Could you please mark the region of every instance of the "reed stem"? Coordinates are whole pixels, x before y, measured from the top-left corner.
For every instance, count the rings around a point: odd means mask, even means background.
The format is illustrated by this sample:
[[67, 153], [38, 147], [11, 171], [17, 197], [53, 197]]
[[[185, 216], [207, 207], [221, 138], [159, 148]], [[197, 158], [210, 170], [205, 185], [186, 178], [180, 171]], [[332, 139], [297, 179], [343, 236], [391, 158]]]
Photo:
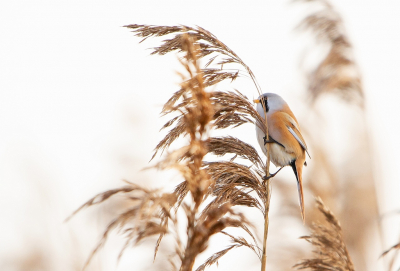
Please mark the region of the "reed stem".
[[[271, 182], [270, 184], [271, 179], [269, 178], [270, 174], [269, 172], [270, 162], [270, 151], [269, 144], [266, 144], [267, 153], [266, 170], [266, 175], [267, 179], [265, 183], [265, 190], [267, 194], [267, 199], [265, 203], [264, 214], [264, 229], [263, 244], [263, 248], [261, 262], [261, 271], [266, 271], [266, 267], [267, 253], [266, 255], [267, 242], [269, 223], [269, 210], [271, 194]], [[267, 142], [269, 139], [269, 135], [267, 121], [267, 117], [265, 113], [265, 119], [266, 136]], [[264, 111], [265, 112], [265, 108]]]
[[269, 213], [270, 193], [271, 192], [270, 185], [270, 180], [269, 178], [266, 182], [266, 188], [268, 192], [267, 201], [265, 205], [265, 213], [264, 220], [265, 218], [264, 225], [264, 229], [263, 246], [262, 259], [261, 271], [265, 271], [266, 269], [266, 263], [267, 257], [266, 253], [267, 243], [268, 232], [269, 222], [269, 218], [268, 213]]

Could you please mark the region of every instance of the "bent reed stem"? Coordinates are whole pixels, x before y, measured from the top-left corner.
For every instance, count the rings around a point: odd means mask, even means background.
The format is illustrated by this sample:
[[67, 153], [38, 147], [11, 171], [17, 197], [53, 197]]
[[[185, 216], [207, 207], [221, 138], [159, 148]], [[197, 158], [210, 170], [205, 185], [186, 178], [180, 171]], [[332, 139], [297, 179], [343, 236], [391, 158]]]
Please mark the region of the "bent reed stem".
[[[266, 192], [268, 193], [267, 195], [267, 199], [265, 203], [264, 214], [264, 227], [263, 246], [261, 262], [261, 271], [266, 271], [266, 264], [267, 256], [266, 252], [267, 244], [268, 233], [269, 223], [269, 209], [271, 194], [271, 183], [270, 183], [272, 178], [269, 178], [270, 174], [269, 172], [270, 162], [270, 148], [269, 144], [266, 144], [267, 154], [266, 169], [266, 173], [267, 179], [265, 183]], [[267, 119], [265, 107], [264, 109], [265, 126], [266, 132], [266, 136], [267, 142], [269, 139], [269, 135]], [[263, 104], [262, 102], [263, 106], [264, 107], [264, 102]]]
[[[261, 271], [265, 271], [266, 269], [266, 261], [267, 257], [266, 253], [267, 241], [268, 233], [269, 221], [269, 217], [268, 215], [269, 211], [270, 195], [271, 190], [270, 181], [272, 179], [268, 179], [266, 182], [266, 188], [268, 192], [267, 201], [265, 205], [264, 228], [263, 245], [263, 249], [261, 263]], [[270, 173], [266, 174], [269, 175], [269, 174]]]

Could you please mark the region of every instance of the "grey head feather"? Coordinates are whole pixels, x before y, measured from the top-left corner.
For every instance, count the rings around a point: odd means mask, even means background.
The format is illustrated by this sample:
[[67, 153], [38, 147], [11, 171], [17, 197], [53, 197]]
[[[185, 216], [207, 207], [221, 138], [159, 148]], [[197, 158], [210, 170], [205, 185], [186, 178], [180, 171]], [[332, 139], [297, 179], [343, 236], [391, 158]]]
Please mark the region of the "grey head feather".
[[[266, 108], [268, 109], [267, 111], [268, 113], [273, 112], [274, 112], [281, 109], [284, 105], [288, 105], [287, 104], [282, 97], [277, 94], [273, 93], [263, 93], [259, 98], [261, 101], [263, 97], [266, 102]], [[262, 106], [260, 102], [261, 108]]]

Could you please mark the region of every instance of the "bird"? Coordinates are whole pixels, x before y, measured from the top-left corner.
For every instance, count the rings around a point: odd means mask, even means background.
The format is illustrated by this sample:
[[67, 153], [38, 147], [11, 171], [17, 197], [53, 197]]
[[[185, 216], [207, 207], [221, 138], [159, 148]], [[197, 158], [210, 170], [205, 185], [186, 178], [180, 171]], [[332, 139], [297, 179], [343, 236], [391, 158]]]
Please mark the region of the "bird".
[[270, 157], [271, 161], [276, 167], [281, 167], [278, 171], [268, 177], [264, 176], [264, 180], [268, 179], [274, 176], [284, 167], [290, 165], [296, 177], [299, 197], [299, 201], [303, 223], [305, 223], [305, 217], [304, 200], [302, 178], [303, 165], [307, 166], [306, 159], [306, 153], [311, 158], [308, 152], [306, 143], [301, 133], [300, 127], [296, 118], [287, 104], [282, 97], [274, 93], [264, 93], [254, 100], [256, 104], [256, 110], [263, 119], [267, 116], [268, 136], [268, 141], [264, 132], [256, 124], [256, 133], [258, 142], [264, 154], [267, 156], [267, 150], [266, 145], [269, 144]]

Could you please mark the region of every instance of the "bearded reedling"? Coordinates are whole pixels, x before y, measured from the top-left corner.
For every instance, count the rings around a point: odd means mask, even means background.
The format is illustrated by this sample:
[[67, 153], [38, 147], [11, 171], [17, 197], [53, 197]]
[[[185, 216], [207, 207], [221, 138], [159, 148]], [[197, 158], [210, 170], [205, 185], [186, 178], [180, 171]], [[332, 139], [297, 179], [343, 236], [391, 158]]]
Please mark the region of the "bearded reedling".
[[269, 134], [267, 142], [265, 133], [256, 125], [256, 131], [258, 142], [265, 155], [267, 155], [267, 151], [266, 144], [270, 144], [269, 148], [271, 161], [276, 166], [281, 168], [275, 173], [270, 175], [270, 178], [274, 176], [285, 166], [290, 165], [292, 168], [296, 177], [297, 181], [300, 205], [303, 222], [305, 221], [304, 201], [302, 179], [302, 173], [303, 165], [307, 165], [305, 161], [306, 157], [305, 152], [310, 157], [307, 150], [307, 146], [301, 133], [299, 125], [294, 115], [285, 101], [279, 95], [272, 93], [265, 93], [254, 101], [257, 105], [257, 111], [263, 118], [267, 117], [268, 132]]

